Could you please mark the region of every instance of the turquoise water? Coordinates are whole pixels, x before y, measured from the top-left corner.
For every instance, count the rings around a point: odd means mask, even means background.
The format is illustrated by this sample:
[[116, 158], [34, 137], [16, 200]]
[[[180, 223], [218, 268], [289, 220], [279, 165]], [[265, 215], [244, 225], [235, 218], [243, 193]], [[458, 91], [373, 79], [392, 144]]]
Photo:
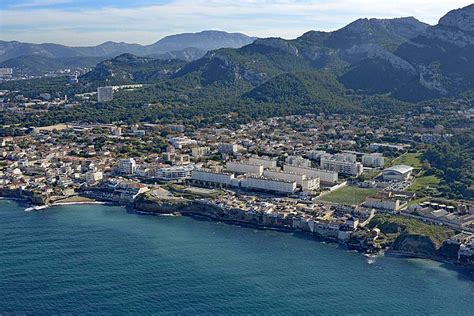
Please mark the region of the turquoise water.
[[139, 216], [120, 207], [99, 205], [82, 205], [55, 207], [42, 212], [22, 212], [26, 206], [13, 201], [0, 200], [0, 313], [33, 313], [38, 314], [61, 313], [208, 314], [406, 314], [474, 315], [474, 273], [431, 261], [380, 257], [371, 265], [363, 255], [341, 249], [335, 244], [326, 244], [288, 233], [264, 231], [183, 217], [163, 217]]

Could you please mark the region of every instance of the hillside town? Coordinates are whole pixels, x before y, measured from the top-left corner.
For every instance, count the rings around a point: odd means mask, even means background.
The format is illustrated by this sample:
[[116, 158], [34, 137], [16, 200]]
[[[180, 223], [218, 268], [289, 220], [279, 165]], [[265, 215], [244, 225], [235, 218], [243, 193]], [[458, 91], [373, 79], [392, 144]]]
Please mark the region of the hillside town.
[[[426, 223], [448, 227], [459, 233], [449, 240], [459, 246], [459, 258], [472, 256], [474, 237], [474, 207], [471, 201], [446, 199], [430, 195], [430, 189], [412, 190], [423, 172], [418, 162], [405, 159], [416, 156], [418, 147], [451, 136], [440, 126], [428, 128], [414, 124], [420, 117], [407, 122], [397, 118], [387, 119], [390, 125], [374, 124], [371, 117], [347, 117], [321, 114], [317, 115], [293, 116], [256, 121], [234, 128], [220, 126], [193, 128], [177, 124], [67, 124], [25, 129], [17, 136], [9, 136], [1, 138], [0, 192], [2, 196], [27, 198], [41, 210], [43, 205], [87, 201], [105, 201], [135, 206], [137, 199], [153, 196], [156, 190], [165, 191], [167, 195], [191, 195], [195, 203], [220, 209], [217, 219], [283, 229], [296, 229], [348, 243], [355, 231], [366, 230], [371, 241], [364, 240], [364, 248], [377, 249], [378, 228], [371, 229], [364, 227], [377, 213], [393, 215], [420, 220]], [[398, 142], [385, 141], [387, 135], [398, 138]], [[113, 92], [106, 89], [104, 97], [111, 97]]]
[[140, 1], [8, 0], [0, 2], [0, 270], [0, 315], [28, 314], [289, 315], [474, 315], [474, 4], [463, 1], [360, 1], [346, 0], [224, 1], [154, 0]]

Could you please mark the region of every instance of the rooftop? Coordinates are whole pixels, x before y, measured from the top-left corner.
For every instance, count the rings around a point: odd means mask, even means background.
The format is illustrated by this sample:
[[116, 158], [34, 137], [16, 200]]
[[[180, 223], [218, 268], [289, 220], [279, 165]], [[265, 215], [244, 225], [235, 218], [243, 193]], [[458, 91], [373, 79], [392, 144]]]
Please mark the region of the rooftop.
[[403, 174], [406, 173], [411, 172], [414, 168], [410, 166], [406, 165], [394, 165], [394, 166], [387, 168], [383, 171], [393, 171], [398, 172]]

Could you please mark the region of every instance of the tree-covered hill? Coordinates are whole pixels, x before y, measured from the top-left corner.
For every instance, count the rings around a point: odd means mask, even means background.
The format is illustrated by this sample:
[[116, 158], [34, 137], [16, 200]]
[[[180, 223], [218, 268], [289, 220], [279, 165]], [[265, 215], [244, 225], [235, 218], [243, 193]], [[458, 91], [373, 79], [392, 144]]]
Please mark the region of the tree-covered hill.
[[[474, 89], [474, 4], [462, 9], [451, 11], [434, 26], [429, 26], [413, 18], [385, 19], [360, 19], [339, 30], [332, 32], [309, 31], [296, 39], [286, 40], [279, 38], [258, 39], [240, 48], [223, 48], [211, 51], [201, 58], [190, 62], [172, 59], [164, 60], [127, 54], [100, 63], [90, 72], [81, 77], [78, 85], [66, 88], [58, 86], [56, 91], [70, 93], [75, 91], [94, 90], [97, 86], [137, 83], [148, 83], [148, 87], [142, 90], [117, 94], [112, 102], [122, 112], [125, 106], [131, 112], [135, 111], [133, 105], [160, 104], [163, 117], [174, 116], [191, 119], [198, 116], [199, 121], [224, 117], [230, 113], [239, 113], [239, 118], [251, 118], [274, 115], [326, 112], [370, 112], [374, 113], [407, 111], [417, 107], [416, 103], [432, 99], [458, 97]], [[41, 90], [26, 82], [19, 90], [27, 95]], [[156, 119], [160, 116], [156, 113], [136, 116], [142, 119]], [[19, 86], [14, 83], [0, 84], [0, 90]], [[48, 83], [48, 92], [55, 91]]]
[[184, 61], [175, 59], [168, 60], [140, 57], [130, 54], [123, 54], [113, 59], [104, 61], [100, 63], [91, 71], [79, 78], [86, 84], [95, 86], [102, 85], [113, 85], [137, 83], [147, 83], [170, 77], [186, 63]]

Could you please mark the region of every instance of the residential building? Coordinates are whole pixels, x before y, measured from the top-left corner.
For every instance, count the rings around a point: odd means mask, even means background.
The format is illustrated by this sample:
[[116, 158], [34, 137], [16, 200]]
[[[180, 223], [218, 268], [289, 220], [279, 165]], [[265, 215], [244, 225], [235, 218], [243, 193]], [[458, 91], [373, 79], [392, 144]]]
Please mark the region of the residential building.
[[107, 87], [98, 87], [97, 92], [97, 98], [98, 102], [105, 102], [112, 101], [113, 99], [113, 87], [109, 86], [105, 86]]
[[322, 155], [327, 154], [327, 152], [322, 150], [313, 150], [308, 152], [307, 152], [306, 156], [311, 159], [315, 160], [320, 159], [320, 158]]
[[310, 168], [311, 166], [311, 161], [300, 156], [289, 156], [285, 159], [285, 163], [294, 166], [299, 167], [303, 167]]
[[276, 169], [277, 167], [277, 161], [274, 159], [267, 158], [263, 157], [253, 156], [248, 159], [249, 164], [260, 165], [261, 165], [266, 169]]
[[243, 174], [251, 174], [262, 175], [264, 168], [262, 165], [257, 165], [244, 162], [227, 162], [226, 165], [226, 170], [230, 172], [238, 173]]
[[[219, 186], [230, 186], [235, 185], [235, 176], [233, 173], [221, 172], [214, 172], [210, 170], [204, 169], [193, 169], [191, 175], [191, 179], [192, 177], [193, 182], [205, 185], [214, 186], [218, 185]], [[237, 184], [238, 187], [238, 181]]]
[[179, 132], [181, 133], [185, 131], [185, 126], [180, 124], [171, 124], [167, 126], [171, 129], [171, 131], [175, 132]]
[[137, 166], [136, 161], [132, 158], [128, 158], [130, 159], [120, 159], [118, 162], [117, 168], [117, 172], [121, 174], [131, 175], [135, 173], [136, 171]]
[[191, 178], [192, 171], [194, 170], [194, 165], [190, 165], [186, 166], [178, 166], [166, 167], [157, 169], [155, 173], [155, 177], [161, 180], [171, 181], [172, 180], [178, 180]]
[[210, 147], [206, 146], [201, 146], [203, 147], [194, 147], [191, 149], [192, 155], [195, 159], [198, 159], [209, 155], [211, 151], [210, 152]]
[[185, 136], [175, 137], [171, 137], [172, 136], [168, 137], [168, 139], [169, 143], [174, 147], [180, 149], [187, 146], [194, 146], [198, 143], [196, 141], [189, 138]]
[[221, 143], [218, 145], [218, 149], [219, 153], [226, 154], [232, 154], [238, 152], [238, 146], [237, 144], [227, 143]]
[[353, 162], [328, 158], [323, 157], [322, 155], [320, 165], [323, 170], [337, 171], [338, 173], [356, 176], [359, 176], [363, 171], [363, 165], [358, 162]]
[[365, 207], [392, 211], [396, 211], [400, 209], [401, 207], [405, 205], [405, 203], [402, 203], [399, 199], [395, 197], [390, 193], [379, 193], [379, 194], [372, 196], [367, 197], [363, 204]]
[[362, 156], [362, 162], [363, 166], [369, 167], [382, 168], [384, 165], [384, 159], [383, 154], [379, 153], [373, 153], [371, 154], [366, 154]]
[[261, 177], [256, 177], [250, 176], [241, 180], [241, 187], [250, 190], [259, 190], [287, 194], [296, 192], [297, 186], [296, 181], [290, 181], [274, 179], [270, 179]]
[[89, 184], [93, 184], [103, 179], [103, 173], [99, 171], [93, 172], [95, 171], [89, 171], [91, 172], [87, 172], [85, 175], [86, 182]]
[[295, 181], [300, 188], [304, 191], [311, 191], [318, 190], [320, 186], [320, 180], [318, 177], [308, 178], [305, 174], [301, 174], [286, 172], [278, 170], [264, 170], [263, 176], [267, 178], [274, 179], [290, 181]]
[[336, 161], [350, 162], [354, 163], [357, 161], [357, 157], [356, 155], [351, 153], [347, 153], [343, 152], [344, 153], [338, 153], [334, 155], [333, 154], [333, 159], [338, 160]]
[[331, 185], [337, 183], [338, 179], [338, 173], [334, 171], [323, 170], [314, 168], [299, 167], [288, 165], [284, 165], [283, 167], [283, 171], [292, 173], [303, 174], [311, 178], [316, 178], [314, 177], [320, 178], [320, 182], [324, 184], [329, 184]]

